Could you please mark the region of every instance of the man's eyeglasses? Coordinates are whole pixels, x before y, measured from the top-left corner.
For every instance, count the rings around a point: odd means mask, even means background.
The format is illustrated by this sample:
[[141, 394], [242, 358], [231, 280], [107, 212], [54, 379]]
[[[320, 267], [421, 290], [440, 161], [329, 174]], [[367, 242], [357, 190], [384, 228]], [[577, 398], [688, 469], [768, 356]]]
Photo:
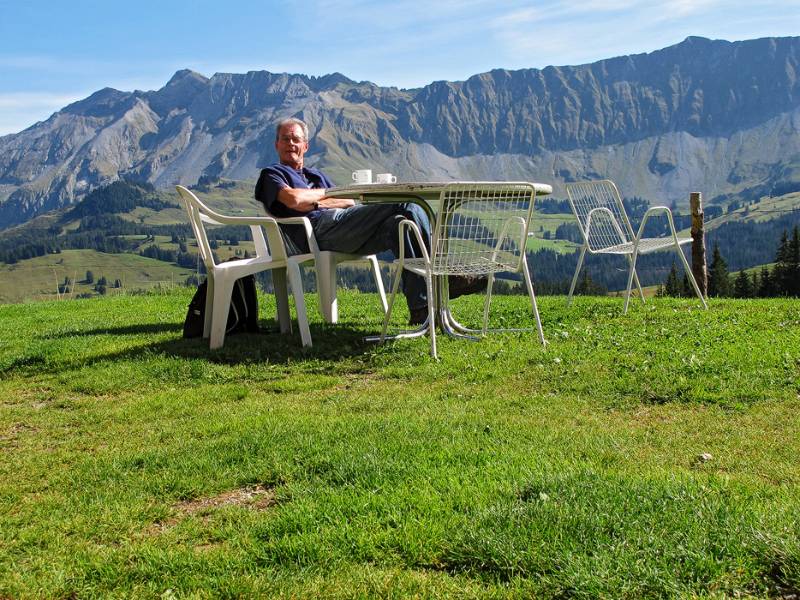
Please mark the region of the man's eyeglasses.
[[301, 144], [305, 142], [305, 140], [303, 137], [295, 136], [280, 136], [279, 141], [283, 143], [288, 143]]

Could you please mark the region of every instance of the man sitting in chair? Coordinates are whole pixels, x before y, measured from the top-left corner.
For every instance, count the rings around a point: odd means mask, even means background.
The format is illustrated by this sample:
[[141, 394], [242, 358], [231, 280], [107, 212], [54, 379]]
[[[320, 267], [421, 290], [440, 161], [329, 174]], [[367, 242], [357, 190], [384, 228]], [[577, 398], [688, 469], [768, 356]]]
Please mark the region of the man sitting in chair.
[[[412, 203], [356, 205], [352, 199], [334, 199], [326, 196], [326, 189], [334, 186], [322, 171], [304, 166], [304, 156], [308, 149], [308, 126], [296, 117], [280, 121], [277, 126], [275, 146], [280, 162], [262, 170], [255, 189], [255, 198], [264, 204], [267, 211], [277, 218], [304, 216], [309, 219], [320, 250], [359, 254], [375, 254], [388, 250], [397, 258], [399, 251], [398, 225], [404, 218], [413, 221], [419, 228], [428, 248], [430, 247], [430, 224], [426, 214], [420, 207]], [[425, 279], [405, 270], [402, 275], [402, 288], [409, 308], [411, 325], [423, 324], [427, 317], [427, 303]], [[484, 290], [487, 284], [487, 279], [450, 276], [448, 283], [451, 298]], [[304, 232], [297, 226], [282, 226], [290, 253], [307, 252], [308, 248]], [[415, 237], [408, 235], [405, 240], [406, 258], [420, 257], [421, 253]]]

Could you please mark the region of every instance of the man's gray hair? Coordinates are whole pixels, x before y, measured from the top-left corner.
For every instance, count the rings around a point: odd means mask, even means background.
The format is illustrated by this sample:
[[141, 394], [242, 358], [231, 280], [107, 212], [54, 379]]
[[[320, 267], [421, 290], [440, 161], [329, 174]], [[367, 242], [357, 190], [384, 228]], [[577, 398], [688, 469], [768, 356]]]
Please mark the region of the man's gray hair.
[[303, 131], [304, 139], [307, 142], [309, 138], [309, 133], [308, 126], [301, 120], [297, 118], [287, 118], [278, 122], [276, 129], [276, 142], [279, 141], [281, 129], [285, 127], [291, 125], [295, 125], [300, 126]]

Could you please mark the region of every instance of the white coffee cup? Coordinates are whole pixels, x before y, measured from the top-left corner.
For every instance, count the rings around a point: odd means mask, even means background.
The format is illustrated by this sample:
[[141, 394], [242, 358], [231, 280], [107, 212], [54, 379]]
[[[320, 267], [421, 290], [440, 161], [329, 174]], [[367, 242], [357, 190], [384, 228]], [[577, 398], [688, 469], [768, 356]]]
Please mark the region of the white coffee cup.
[[352, 177], [353, 181], [357, 184], [370, 184], [372, 181], [372, 171], [369, 169], [364, 169], [352, 172]]
[[389, 173], [381, 173], [376, 175], [376, 183], [392, 184], [397, 182], [397, 177]]

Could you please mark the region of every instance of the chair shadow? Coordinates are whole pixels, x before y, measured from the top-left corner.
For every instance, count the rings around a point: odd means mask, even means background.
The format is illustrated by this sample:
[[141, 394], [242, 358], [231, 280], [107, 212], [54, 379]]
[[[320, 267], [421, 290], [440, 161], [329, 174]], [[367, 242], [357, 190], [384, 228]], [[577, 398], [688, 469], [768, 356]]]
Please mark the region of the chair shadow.
[[75, 337], [105, 335], [126, 335], [155, 334], [173, 331], [182, 331], [182, 324], [174, 323], [150, 323], [148, 324], [139, 324], [116, 327], [107, 327], [71, 332], [46, 333], [39, 336], [40, 339], [59, 339]]
[[374, 330], [355, 327], [348, 323], [334, 325], [321, 323], [310, 323], [313, 345], [309, 348], [302, 347], [299, 333], [294, 325], [292, 333], [281, 334], [275, 321], [261, 320], [259, 333], [237, 333], [227, 335], [223, 347], [216, 350], [209, 350], [207, 339], [197, 338], [186, 339], [182, 337], [182, 324], [171, 323], [147, 324], [92, 329], [83, 331], [43, 335], [41, 339], [55, 339], [79, 336], [116, 336], [176, 332], [175, 336], [167, 340], [147, 343], [119, 351], [102, 353], [89, 357], [83, 356], [56, 362], [44, 355], [34, 354], [16, 358], [0, 368], [0, 375], [4, 376], [18, 370], [34, 370], [38, 373], [55, 373], [117, 360], [136, 360], [147, 356], [162, 355], [221, 364], [305, 362], [311, 360], [335, 361], [356, 356], [362, 356], [376, 345], [363, 339]]

